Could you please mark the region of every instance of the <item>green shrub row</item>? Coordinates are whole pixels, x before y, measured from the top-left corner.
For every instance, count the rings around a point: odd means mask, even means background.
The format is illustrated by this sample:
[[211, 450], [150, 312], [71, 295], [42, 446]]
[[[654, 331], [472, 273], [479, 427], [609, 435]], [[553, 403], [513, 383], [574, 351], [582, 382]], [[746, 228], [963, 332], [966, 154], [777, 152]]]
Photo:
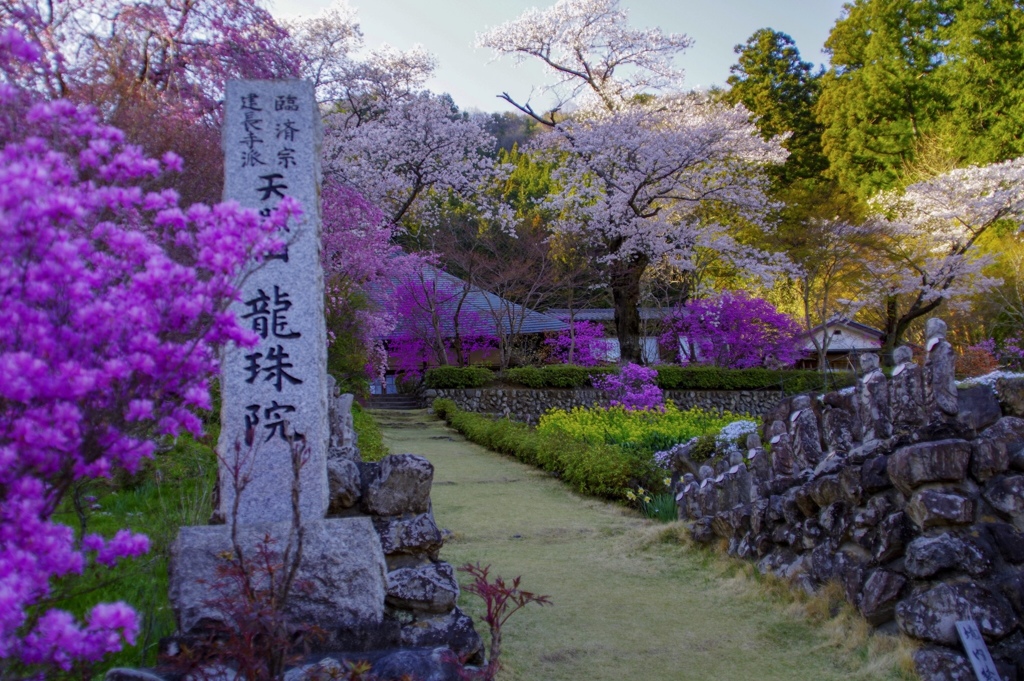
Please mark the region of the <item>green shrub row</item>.
[[609, 498], [621, 498], [626, 489], [639, 485], [649, 488], [661, 486], [660, 479], [663, 474], [655, 466], [648, 452], [638, 452], [613, 444], [589, 444], [561, 436], [543, 435], [526, 425], [505, 419], [496, 420], [487, 416], [459, 410], [452, 400], [438, 399], [433, 402], [435, 413], [468, 439], [489, 449], [512, 456], [524, 462], [554, 474], [579, 493]]
[[453, 389], [476, 388], [484, 386], [494, 378], [494, 374], [491, 370], [484, 367], [473, 366], [469, 367], [443, 366], [429, 369], [424, 376], [424, 387], [435, 389]]
[[616, 371], [617, 367], [586, 367], [564, 364], [566, 365], [547, 365], [539, 367], [523, 367], [506, 370], [502, 375], [503, 379], [509, 382], [536, 389], [551, 388], [587, 388], [592, 387], [591, 376], [608, 374]]
[[760, 368], [742, 369], [726, 369], [715, 367], [687, 367], [667, 365], [657, 367], [658, 376], [657, 383], [663, 390], [751, 390], [772, 389], [779, 390], [787, 394], [796, 394], [806, 392], [831, 390], [852, 385], [856, 378], [851, 374], [842, 374], [824, 375], [814, 370], [772, 370]]
[[[658, 386], [665, 390], [778, 390], [788, 395], [814, 391], [828, 391], [852, 385], [856, 379], [853, 374], [839, 373], [826, 376], [814, 370], [773, 370], [760, 368], [742, 369], [727, 369], [715, 367], [691, 367], [664, 365], [656, 367]], [[508, 369], [501, 375], [504, 381], [534, 389], [559, 388], [567, 389], [592, 387], [591, 377], [616, 372], [617, 366], [587, 367], [572, 365], [547, 365], [538, 367], [524, 367]], [[477, 388], [485, 385], [495, 378], [495, 374], [484, 367], [438, 367], [427, 371], [424, 383], [426, 387], [438, 389]]]

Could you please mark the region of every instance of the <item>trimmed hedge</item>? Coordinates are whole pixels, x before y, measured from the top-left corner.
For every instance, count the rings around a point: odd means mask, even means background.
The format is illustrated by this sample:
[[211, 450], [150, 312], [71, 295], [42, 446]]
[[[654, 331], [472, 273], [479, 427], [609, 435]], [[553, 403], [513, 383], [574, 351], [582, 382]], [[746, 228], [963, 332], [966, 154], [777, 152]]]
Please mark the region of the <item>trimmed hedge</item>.
[[493, 380], [494, 374], [490, 369], [475, 366], [465, 367], [442, 366], [430, 369], [426, 373], [424, 379], [424, 387], [435, 389], [455, 389], [476, 388], [484, 386]]
[[[656, 365], [658, 386], [664, 390], [779, 390], [788, 395], [814, 391], [827, 391], [853, 385], [856, 377], [851, 373], [824, 375], [814, 370], [772, 370], [760, 368], [736, 369], [698, 366]], [[617, 366], [584, 367], [573, 365], [546, 365], [539, 367], [520, 367], [506, 370], [500, 377], [505, 381], [534, 389], [560, 388], [573, 389], [592, 387], [591, 377], [606, 375], [618, 371]], [[495, 378], [495, 374], [485, 367], [438, 367], [427, 371], [424, 383], [427, 388], [444, 389], [477, 388], [485, 385]]]
[[649, 488], [661, 487], [661, 478], [664, 473], [655, 467], [649, 452], [638, 452], [612, 444], [588, 444], [561, 436], [542, 436], [529, 426], [506, 419], [493, 419], [487, 416], [460, 410], [450, 399], [437, 399], [432, 403], [435, 413], [471, 441], [498, 452], [509, 455], [554, 474], [580, 493], [609, 498], [622, 498], [626, 489], [640, 485]]
[[772, 370], [759, 368], [743, 369], [726, 369], [715, 367], [687, 367], [668, 365], [656, 367], [658, 374], [657, 380], [658, 386], [665, 390], [780, 390], [789, 395], [807, 392], [831, 390], [855, 384], [854, 374], [841, 374], [825, 375], [813, 370]]
[[563, 365], [547, 365], [539, 367], [523, 367], [506, 370], [502, 375], [503, 380], [535, 389], [554, 388], [592, 388], [591, 376], [604, 375], [617, 371], [617, 367], [586, 367], [565, 364]]

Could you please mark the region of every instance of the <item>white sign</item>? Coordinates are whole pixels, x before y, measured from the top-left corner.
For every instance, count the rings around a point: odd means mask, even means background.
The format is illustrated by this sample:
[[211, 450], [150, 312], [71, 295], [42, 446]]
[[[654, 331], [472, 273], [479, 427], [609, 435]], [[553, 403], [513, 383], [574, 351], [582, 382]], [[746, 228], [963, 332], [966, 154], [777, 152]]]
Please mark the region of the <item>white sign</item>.
[[973, 620], [956, 621], [956, 627], [967, 656], [971, 663], [978, 681], [1000, 681], [1001, 678], [996, 668], [980, 631]]

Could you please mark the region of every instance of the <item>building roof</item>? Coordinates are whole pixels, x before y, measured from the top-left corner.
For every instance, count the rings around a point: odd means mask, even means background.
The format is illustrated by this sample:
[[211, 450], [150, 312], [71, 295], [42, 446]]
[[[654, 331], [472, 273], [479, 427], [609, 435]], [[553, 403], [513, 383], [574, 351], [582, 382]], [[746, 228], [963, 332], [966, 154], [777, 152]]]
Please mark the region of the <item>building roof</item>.
[[[460, 318], [460, 331], [463, 336], [493, 334], [499, 323], [503, 334], [514, 332], [524, 334], [568, 330], [568, 324], [553, 316], [524, 307], [478, 287], [435, 267], [424, 265], [419, 275], [392, 276], [391, 289], [386, 295], [390, 295], [403, 280], [410, 285], [421, 285], [438, 291], [439, 322], [442, 331], [448, 338], [455, 335], [455, 317], [457, 310]], [[409, 320], [400, 317], [394, 335], [401, 335]], [[379, 291], [370, 295], [380, 295]]]
[[[574, 319], [578, 321], [614, 321], [614, 308], [586, 308], [571, 311]], [[664, 308], [642, 307], [639, 310], [641, 321], [660, 320], [671, 314], [672, 310]], [[564, 308], [549, 308], [544, 313], [564, 320], [570, 317], [570, 309]]]
[[880, 349], [885, 333], [879, 330], [843, 317], [834, 317], [824, 324], [817, 325], [808, 331], [802, 332], [801, 337], [806, 339], [805, 350], [815, 350], [811, 337], [820, 336], [825, 332], [831, 332], [833, 336], [829, 343], [829, 352], [845, 352]]

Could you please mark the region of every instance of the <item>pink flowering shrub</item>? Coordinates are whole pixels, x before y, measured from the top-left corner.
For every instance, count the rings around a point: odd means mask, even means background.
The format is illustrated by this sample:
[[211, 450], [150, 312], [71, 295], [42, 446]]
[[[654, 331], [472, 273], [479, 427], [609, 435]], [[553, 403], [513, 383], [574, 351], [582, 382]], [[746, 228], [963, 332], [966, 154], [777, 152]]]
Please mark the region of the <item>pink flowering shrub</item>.
[[692, 301], [685, 307], [676, 309], [665, 322], [667, 330], [659, 339], [663, 345], [678, 348], [680, 337], [688, 344], [693, 355], [680, 351], [680, 362], [685, 364], [690, 362], [737, 369], [757, 367], [777, 368], [792, 365], [803, 355], [799, 338], [802, 329], [791, 317], [778, 311], [771, 303], [759, 298], [753, 298], [742, 292], [724, 293], [717, 297]]
[[[109, 540], [93, 534], [82, 537], [50, 519], [71, 486], [78, 479], [110, 476], [117, 468], [133, 472], [154, 450], [153, 436], [172, 436], [183, 430], [198, 434], [202, 425], [194, 411], [211, 408], [207, 382], [217, 369], [217, 348], [230, 341], [248, 345], [253, 339], [225, 309], [236, 294], [239, 271], [251, 255], [261, 256], [281, 245], [273, 235], [295, 208], [290, 202], [268, 222], [236, 205], [178, 207], [174, 191], [148, 192], [141, 187], [165, 170], [180, 170], [180, 160], [171, 153], [158, 162], [125, 143], [121, 131], [102, 124], [93, 110], [61, 101], [36, 101], [12, 85], [0, 83], [0, 309], [4, 318], [0, 326], [0, 666], [27, 676], [98, 659], [133, 641], [139, 625], [135, 614], [125, 603], [99, 604], [81, 620], [46, 603], [54, 580], [146, 552], [147, 538], [122, 530]], [[39, 53], [13, 30], [0, 31], [0, 75], [12, 72], [14, 62], [35, 59]]]
[[551, 360], [556, 363], [573, 364], [580, 366], [597, 366], [603, 362], [605, 349], [604, 336], [604, 326], [598, 322], [580, 321], [572, 321], [571, 329], [560, 332], [557, 337], [545, 339], [544, 344], [551, 348]]
[[629, 363], [622, 367], [619, 373], [592, 377], [591, 381], [597, 389], [605, 391], [609, 394], [611, 406], [621, 406], [628, 410], [664, 409], [664, 393], [656, 384], [657, 370]]

